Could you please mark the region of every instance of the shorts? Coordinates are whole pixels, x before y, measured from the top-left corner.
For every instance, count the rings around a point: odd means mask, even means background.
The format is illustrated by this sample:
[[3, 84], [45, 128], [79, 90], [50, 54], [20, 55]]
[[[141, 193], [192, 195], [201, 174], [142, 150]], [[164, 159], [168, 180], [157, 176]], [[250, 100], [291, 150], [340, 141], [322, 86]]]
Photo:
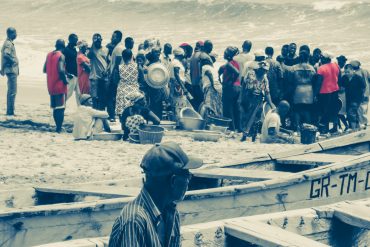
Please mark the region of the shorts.
[[64, 109], [65, 107], [66, 98], [66, 94], [59, 94], [57, 95], [51, 95], [50, 98], [50, 107], [53, 109]]

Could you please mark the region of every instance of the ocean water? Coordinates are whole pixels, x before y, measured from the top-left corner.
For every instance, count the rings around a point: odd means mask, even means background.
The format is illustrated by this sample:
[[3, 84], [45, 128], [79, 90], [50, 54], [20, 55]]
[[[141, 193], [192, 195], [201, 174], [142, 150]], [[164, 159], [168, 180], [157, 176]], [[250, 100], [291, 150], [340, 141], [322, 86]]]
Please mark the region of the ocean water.
[[14, 26], [18, 31], [18, 38], [15, 42], [21, 66], [21, 74], [23, 78], [31, 78], [35, 81], [43, 81], [42, 68], [47, 52], [52, 50], [56, 39], [61, 38], [67, 39], [69, 33], [77, 33], [81, 39], [86, 39], [90, 44], [93, 33], [98, 32], [103, 35], [103, 43], [109, 43], [112, 32], [117, 29], [122, 30], [125, 37], [130, 36], [134, 37], [137, 45], [145, 39], [153, 37], [159, 38], [163, 44], [168, 42], [175, 46], [185, 42], [193, 44], [199, 40], [211, 39], [214, 43], [215, 50], [220, 56], [218, 60], [222, 61], [222, 53], [226, 46], [231, 45], [240, 47], [243, 40], [250, 39], [253, 43], [253, 50], [263, 49], [268, 45], [276, 48], [276, 54], [279, 54], [281, 45], [295, 41], [298, 45], [307, 44], [313, 48], [319, 47], [336, 55], [344, 54], [351, 59], [359, 59], [365, 67], [370, 66], [370, 51], [369, 47], [370, 35], [370, 1], [328, 1], [306, 0], [301, 1], [287, 0], [278, 1], [268, 0], [189, 0], [185, 1], [171, 0], [138, 0], [134, 1], [124, 0], [40, 0], [36, 1], [28, 0], [1, 0], [2, 12], [0, 16], [0, 40], [5, 39], [5, 31], [7, 26]]

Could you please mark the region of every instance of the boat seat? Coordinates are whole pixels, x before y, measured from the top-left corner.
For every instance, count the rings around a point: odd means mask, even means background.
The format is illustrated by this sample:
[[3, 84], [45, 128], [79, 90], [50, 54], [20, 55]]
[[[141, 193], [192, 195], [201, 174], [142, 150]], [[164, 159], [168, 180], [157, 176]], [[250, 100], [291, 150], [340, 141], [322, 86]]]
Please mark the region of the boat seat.
[[361, 205], [357, 205], [348, 203], [344, 203], [335, 207], [334, 212], [334, 217], [338, 219], [343, 222], [352, 226], [363, 228], [370, 229], [370, 207], [365, 206]]

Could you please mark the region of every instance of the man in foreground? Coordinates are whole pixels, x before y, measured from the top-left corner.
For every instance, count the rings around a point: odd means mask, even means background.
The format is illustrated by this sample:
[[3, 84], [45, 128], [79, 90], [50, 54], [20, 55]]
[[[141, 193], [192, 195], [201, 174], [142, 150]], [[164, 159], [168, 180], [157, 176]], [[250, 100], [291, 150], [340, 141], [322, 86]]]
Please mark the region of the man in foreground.
[[7, 109], [6, 116], [14, 116], [15, 105], [15, 101], [17, 90], [17, 78], [19, 74], [18, 60], [13, 42], [16, 39], [17, 35], [16, 29], [9, 27], [7, 30], [7, 38], [4, 43], [2, 47], [1, 54], [1, 65], [0, 74], [4, 76], [5, 74], [7, 77], [7, 84], [8, 88], [7, 95]]
[[166, 142], [161, 144], [157, 144], [148, 151], [143, 158], [141, 166], [145, 174], [145, 179], [144, 186], [137, 198], [125, 206], [113, 226], [109, 242], [109, 247], [158, 247], [167, 246], [174, 247], [181, 246], [180, 233], [180, 223], [179, 214], [176, 208], [176, 203], [183, 200], [191, 176], [189, 169], [199, 168], [202, 164], [202, 160], [188, 156], [184, 152], [179, 145], [173, 142]]
[[61, 39], [57, 39], [55, 46], [55, 50], [49, 53], [48, 53], [44, 67], [44, 71], [47, 75], [47, 83], [48, 91], [50, 95], [51, 105], [52, 110], [53, 108], [53, 116], [56, 126], [56, 132], [59, 133], [62, 131], [62, 126], [64, 119], [64, 115], [66, 99], [67, 91], [67, 84], [68, 84], [65, 72], [65, 58], [62, 52], [65, 47], [65, 42]]
[[284, 118], [289, 111], [290, 107], [289, 103], [286, 101], [281, 101], [276, 109], [274, 109], [270, 110], [263, 121], [262, 130], [260, 142], [263, 143], [293, 143], [293, 139], [288, 136], [281, 133], [280, 128], [281, 122], [281, 118]]

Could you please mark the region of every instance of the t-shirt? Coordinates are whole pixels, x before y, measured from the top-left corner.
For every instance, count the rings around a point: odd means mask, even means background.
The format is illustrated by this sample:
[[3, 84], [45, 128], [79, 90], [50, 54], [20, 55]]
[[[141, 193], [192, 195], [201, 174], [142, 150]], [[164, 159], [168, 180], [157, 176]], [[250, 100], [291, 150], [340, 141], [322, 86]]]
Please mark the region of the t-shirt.
[[338, 64], [334, 63], [330, 63], [322, 65], [318, 68], [317, 74], [322, 76], [323, 77], [322, 86], [321, 84], [320, 94], [326, 94], [338, 91], [339, 89], [338, 83], [338, 79], [340, 71]]
[[78, 74], [77, 63], [77, 52], [76, 48], [72, 47], [68, 45], [63, 51], [63, 53], [65, 57], [66, 68], [66, 72], [75, 76], [79, 75]]
[[[115, 47], [112, 52], [111, 58], [111, 62], [109, 66], [110, 66], [110, 73], [112, 73], [115, 66], [116, 66], [115, 62], [117, 57], [122, 57], [122, 52], [124, 49], [124, 47], [122, 43], [120, 43], [122, 42], [118, 43]], [[122, 64], [122, 59], [121, 62]]]
[[[5, 74], [14, 74], [18, 75], [19, 74], [19, 70], [18, 59], [16, 53], [15, 47], [13, 43], [10, 39], [6, 39], [2, 47], [1, 54], [1, 68], [0, 70]], [[10, 61], [5, 58], [4, 54], [6, 54], [12, 59]]]
[[91, 56], [89, 56], [90, 58], [91, 66], [90, 79], [95, 80], [102, 79], [103, 75], [102, 75], [107, 69], [108, 65], [107, 61], [108, 57], [108, 50], [105, 48], [103, 47], [99, 49], [94, 48], [93, 47], [91, 51], [89, 51], [95, 53]]
[[295, 87], [293, 97], [293, 103], [296, 104], [312, 104], [313, 102], [313, 77], [314, 77], [316, 73], [314, 67], [307, 63], [301, 63], [303, 64], [298, 64], [293, 66], [289, 71], [289, 75], [290, 83]]
[[179, 76], [182, 82], [185, 82], [186, 78], [185, 77], [185, 69], [183, 65], [178, 59], [174, 59], [172, 62], [174, 68], [179, 68]]
[[77, 60], [78, 80], [80, 88], [81, 93], [88, 93], [89, 91], [89, 83], [90, 85], [89, 78], [89, 73], [86, 72], [82, 64], [85, 63], [89, 65], [90, 64], [90, 60], [82, 53], [79, 52], [77, 56]]
[[270, 110], [267, 114], [265, 118], [262, 126], [262, 130], [260, 140], [261, 143], [271, 143], [275, 142], [276, 137], [268, 134], [268, 129], [271, 128], [275, 128], [275, 133], [279, 133], [280, 132], [280, 128], [281, 122], [280, 117], [276, 112], [275, 110]]
[[214, 88], [219, 92], [221, 93], [222, 91], [222, 87], [220, 82], [219, 82], [217, 70], [213, 66], [209, 65], [206, 65], [202, 66], [202, 82], [203, 90], [211, 84], [211, 83], [208, 76], [204, 74], [208, 71], [212, 74], [214, 84]]
[[241, 53], [234, 57], [234, 59], [239, 65], [239, 70], [240, 72], [239, 77], [239, 81], [242, 79], [240, 78], [246, 74], [241, 73], [245, 71], [246, 65], [247, 63], [252, 61], [254, 60], [254, 56], [249, 53]]
[[[233, 85], [236, 86], [240, 86], [240, 84], [239, 75], [237, 78], [235, 72], [230, 68], [228, 66], [224, 66], [223, 77], [223, 83], [225, 86], [229, 86]], [[234, 67], [240, 72], [240, 67], [238, 63], [234, 60], [230, 61], [230, 63], [233, 67]], [[240, 75], [240, 73], [238, 74]]]
[[346, 102], [349, 106], [352, 102], [353, 103], [361, 104], [364, 98], [366, 86], [366, 82], [365, 82], [364, 78], [357, 74], [354, 74], [350, 80], [349, 80], [348, 76], [344, 76], [343, 79], [343, 85], [345, 89], [346, 101]]

